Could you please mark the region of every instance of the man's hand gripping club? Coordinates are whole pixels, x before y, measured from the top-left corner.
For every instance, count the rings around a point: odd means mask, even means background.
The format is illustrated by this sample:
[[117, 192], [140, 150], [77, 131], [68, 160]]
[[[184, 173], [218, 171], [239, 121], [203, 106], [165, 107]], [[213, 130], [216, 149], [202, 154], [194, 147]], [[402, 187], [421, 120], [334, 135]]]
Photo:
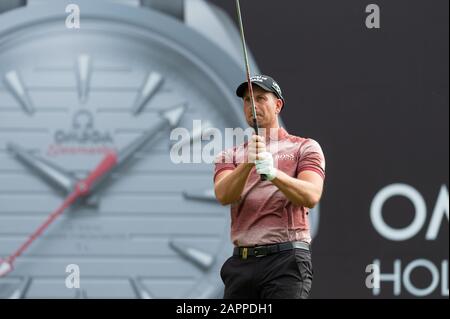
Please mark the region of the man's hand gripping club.
[[265, 138], [257, 135], [253, 135], [248, 145], [248, 159], [249, 163], [254, 163], [256, 167], [257, 173], [261, 175], [265, 175], [267, 180], [271, 181], [275, 179], [277, 174], [277, 170], [274, 166], [274, 162], [272, 154], [266, 150]]

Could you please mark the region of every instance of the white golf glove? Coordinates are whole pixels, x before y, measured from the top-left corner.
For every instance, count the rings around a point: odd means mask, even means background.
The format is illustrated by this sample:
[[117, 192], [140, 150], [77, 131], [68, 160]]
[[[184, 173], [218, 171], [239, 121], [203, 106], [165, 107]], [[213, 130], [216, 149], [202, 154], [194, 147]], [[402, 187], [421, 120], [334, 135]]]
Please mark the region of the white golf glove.
[[258, 160], [255, 160], [255, 164], [256, 168], [258, 174], [267, 176], [267, 180], [271, 181], [276, 178], [277, 173], [277, 169], [274, 166], [274, 162], [272, 154], [269, 152], [258, 153]]

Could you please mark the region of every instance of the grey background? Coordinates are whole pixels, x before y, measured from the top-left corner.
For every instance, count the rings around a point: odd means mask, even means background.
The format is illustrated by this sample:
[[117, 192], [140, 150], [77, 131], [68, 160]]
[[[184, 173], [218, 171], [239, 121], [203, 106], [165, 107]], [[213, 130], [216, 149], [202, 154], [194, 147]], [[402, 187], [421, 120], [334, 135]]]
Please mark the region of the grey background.
[[[63, 196], [41, 180], [33, 170], [20, 164], [7, 148], [9, 142], [18, 143], [27, 153], [44, 159], [79, 178], [84, 178], [101, 159], [101, 155], [90, 155], [83, 152], [99, 146], [122, 150], [157, 123], [160, 134], [155, 134], [155, 144], [146, 146], [135, 153], [129, 166], [115, 172], [100, 196], [98, 206], [81, 205], [65, 212], [16, 261], [14, 271], [0, 279], [0, 298], [180, 298], [212, 298], [221, 296], [222, 286], [219, 269], [232, 250], [229, 235], [229, 210], [213, 200], [212, 165], [204, 163], [195, 165], [175, 165], [170, 158], [171, 141], [169, 124], [161, 120], [160, 111], [183, 105], [189, 106], [178, 125], [190, 129], [194, 119], [210, 120], [216, 128], [243, 126], [239, 100], [232, 92], [242, 73], [240, 66], [218, 47], [183, 24], [153, 11], [96, 1], [76, 1], [83, 10], [81, 30], [73, 32], [65, 27], [65, 1], [57, 1], [39, 6], [22, 8], [0, 15], [0, 195], [0, 258], [8, 256], [28, 237], [61, 202]], [[165, 80], [162, 87], [138, 117], [130, 112], [151, 70], [165, 74]], [[13, 69], [22, 77], [23, 86], [37, 111], [32, 117], [22, 110], [3, 74], [10, 74]], [[84, 104], [78, 96], [77, 61], [81, 54], [89, 54], [92, 58], [88, 97]], [[115, 140], [111, 143], [98, 143], [85, 139], [57, 144], [54, 133], [61, 130], [70, 135], [93, 134], [93, 130], [109, 133]], [[80, 268], [81, 289], [68, 289], [65, 284], [67, 264], [77, 264]], [[55, 145], [85, 150], [64, 156], [53, 156], [46, 150]], [[92, 115], [91, 121], [79, 111]]]

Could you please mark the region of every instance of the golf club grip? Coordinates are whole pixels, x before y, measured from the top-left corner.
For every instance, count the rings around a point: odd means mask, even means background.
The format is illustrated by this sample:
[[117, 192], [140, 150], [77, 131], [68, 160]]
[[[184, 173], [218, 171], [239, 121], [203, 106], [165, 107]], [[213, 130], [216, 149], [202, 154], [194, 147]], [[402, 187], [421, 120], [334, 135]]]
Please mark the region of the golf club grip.
[[[253, 122], [253, 127], [256, 134], [257, 135], [259, 135], [259, 127], [256, 119], [254, 119]], [[262, 181], [266, 181], [268, 180], [266, 175], [260, 175], [260, 180]]]

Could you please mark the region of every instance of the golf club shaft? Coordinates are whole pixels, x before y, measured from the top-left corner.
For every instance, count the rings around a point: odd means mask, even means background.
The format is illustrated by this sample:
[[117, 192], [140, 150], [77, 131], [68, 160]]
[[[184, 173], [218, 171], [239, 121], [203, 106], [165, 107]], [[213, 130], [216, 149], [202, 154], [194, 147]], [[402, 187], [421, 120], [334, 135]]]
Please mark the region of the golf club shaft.
[[251, 73], [246, 43], [243, 23], [241, 11], [240, 4], [239, 0], [236, 0], [236, 4], [239, 23], [242, 43], [244, 55], [246, 70], [246, 74], [247, 78], [248, 86], [251, 102], [253, 121], [253, 126], [256, 134], [259, 135], [259, 128], [257, 120], [255, 103], [254, 99], [253, 88], [251, 84]]
[[[253, 119], [253, 127], [256, 135], [259, 135], [259, 128], [257, 120], [256, 110], [254, 97], [253, 88], [251, 82], [251, 73], [246, 43], [243, 23], [241, 11], [240, 4], [239, 0], [236, 0], [237, 13], [240, 29], [242, 43], [244, 55], [245, 64], [246, 68], [246, 75], [248, 84], [248, 88], [251, 102], [252, 113]], [[267, 180], [266, 175], [261, 175], [261, 180]]]

